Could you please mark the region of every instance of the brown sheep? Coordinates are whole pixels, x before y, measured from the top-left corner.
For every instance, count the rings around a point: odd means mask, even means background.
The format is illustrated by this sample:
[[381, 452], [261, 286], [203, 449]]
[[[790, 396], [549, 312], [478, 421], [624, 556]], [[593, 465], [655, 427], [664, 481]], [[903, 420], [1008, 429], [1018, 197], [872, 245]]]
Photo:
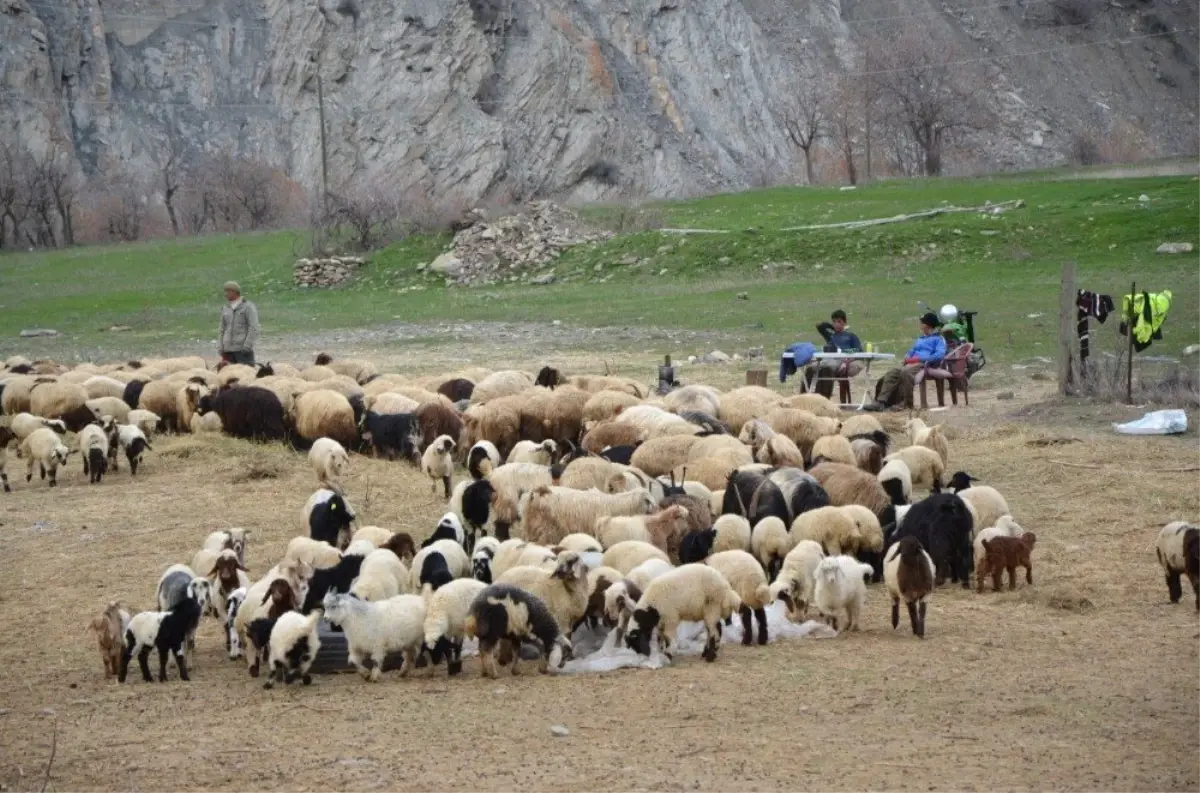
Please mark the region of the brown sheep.
[[990, 574], [993, 580], [993, 591], [1000, 591], [1003, 572], [1007, 570], [1009, 578], [1009, 590], [1015, 589], [1016, 567], [1025, 567], [1027, 584], [1032, 585], [1031, 552], [1036, 541], [1036, 535], [1032, 532], [1027, 532], [1018, 538], [1000, 536], [982, 540], [985, 553], [976, 571], [978, 593], [983, 593], [984, 577]]
[[122, 609], [118, 600], [109, 603], [104, 612], [94, 618], [88, 628], [96, 632], [99, 650], [105, 670], [105, 678], [109, 679], [118, 673], [120, 661], [124, 647], [124, 625], [129, 619], [129, 613]]
[[645, 432], [635, 425], [614, 421], [603, 421], [593, 426], [584, 436], [582, 442], [582, 448], [589, 453], [597, 454], [610, 447], [625, 446], [637, 446], [645, 440]]
[[439, 400], [425, 402], [419, 405], [414, 414], [420, 426], [422, 451], [430, 445], [438, 436], [445, 435], [458, 442], [463, 431], [463, 422], [459, 415], [453, 408]]

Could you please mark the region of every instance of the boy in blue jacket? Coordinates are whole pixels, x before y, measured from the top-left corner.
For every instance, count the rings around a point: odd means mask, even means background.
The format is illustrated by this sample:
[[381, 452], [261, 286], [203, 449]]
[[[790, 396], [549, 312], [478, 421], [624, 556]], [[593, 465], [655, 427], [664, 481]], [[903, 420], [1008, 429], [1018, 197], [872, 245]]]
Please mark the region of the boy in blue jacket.
[[936, 330], [941, 324], [937, 315], [932, 312], [928, 312], [920, 318], [921, 335], [906, 354], [904, 361], [905, 368], [914, 373], [922, 370], [928, 364], [937, 364], [945, 357], [947, 350], [945, 339]]

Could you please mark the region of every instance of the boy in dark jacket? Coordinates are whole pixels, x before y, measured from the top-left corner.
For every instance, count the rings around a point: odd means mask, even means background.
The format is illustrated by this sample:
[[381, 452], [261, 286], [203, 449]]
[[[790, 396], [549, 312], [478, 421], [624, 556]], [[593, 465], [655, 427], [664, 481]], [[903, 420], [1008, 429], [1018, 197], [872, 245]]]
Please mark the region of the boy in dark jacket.
[[[847, 315], [843, 310], [839, 309], [832, 312], [830, 322], [819, 323], [816, 328], [826, 342], [827, 347], [832, 345], [842, 352], [862, 352], [864, 346], [857, 336], [847, 328]], [[853, 377], [861, 371], [861, 367], [857, 362], [849, 360], [820, 364], [815, 390], [828, 398], [832, 398], [833, 378], [842, 378]], [[811, 379], [817, 363], [813, 363], [806, 369], [806, 377]]]

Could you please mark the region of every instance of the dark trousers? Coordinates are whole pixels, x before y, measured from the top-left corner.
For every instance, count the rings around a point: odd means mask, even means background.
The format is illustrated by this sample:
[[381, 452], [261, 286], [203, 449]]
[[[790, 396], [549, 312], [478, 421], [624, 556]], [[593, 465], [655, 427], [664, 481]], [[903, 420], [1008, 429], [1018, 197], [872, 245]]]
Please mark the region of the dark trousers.
[[238, 351], [226, 352], [221, 354], [222, 359], [230, 363], [252, 365], [256, 364], [253, 350]]

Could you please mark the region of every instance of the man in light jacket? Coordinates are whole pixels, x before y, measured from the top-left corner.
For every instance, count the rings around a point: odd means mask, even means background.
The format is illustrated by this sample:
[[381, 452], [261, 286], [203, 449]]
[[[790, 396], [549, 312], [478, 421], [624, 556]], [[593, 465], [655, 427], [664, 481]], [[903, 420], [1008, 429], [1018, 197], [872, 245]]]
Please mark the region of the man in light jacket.
[[927, 312], [920, 319], [921, 336], [915, 342], [904, 358], [905, 368], [915, 373], [924, 369], [927, 364], [939, 364], [947, 353], [947, 346], [945, 340], [937, 331], [941, 323], [937, 315], [931, 312]]
[[230, 363], [255, 364], [254, 350], [259, 334], [259, 322], [256, 306], [242, 297], [240, 286], [235, 282], [231, 281], [224, 284], [224, 295], [227, 302], [222, 308], [219, 335], [219, 350], [222, 360]]

